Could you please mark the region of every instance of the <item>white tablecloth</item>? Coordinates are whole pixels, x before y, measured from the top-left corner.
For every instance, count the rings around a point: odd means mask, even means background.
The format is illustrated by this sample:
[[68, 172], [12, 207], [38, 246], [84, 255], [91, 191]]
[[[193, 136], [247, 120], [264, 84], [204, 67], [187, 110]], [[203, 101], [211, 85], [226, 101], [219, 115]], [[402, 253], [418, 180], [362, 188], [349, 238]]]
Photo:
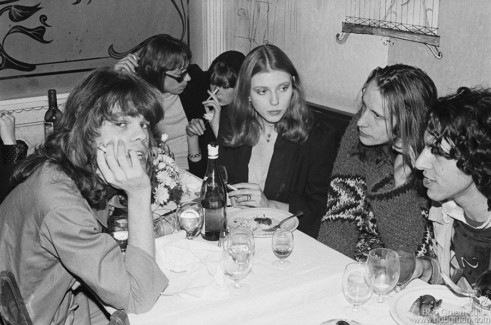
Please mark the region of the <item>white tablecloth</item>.
[[[140, 315], [129, 314], [131, 325], [156, 324], [310, 324], [318, 324], [331, 318], [343, 318], [342, 308], [350, 305], [343, 296], [341, 284], [344, 267], [352, 260], [299, 231], [294, 231], [295, 247], [289, 258], [293, 265], [290, 269], [280, 270], [273, 268], [271, 264], [276, 258], [272, 251], [270, 238], [256, 238], [256, 252], [253, 270], [242, 282], [250, 286], [252, 292], [223, 299], [207, 299], [191, 297], [183, 298], [176, 296], [161, 296], [151, 311]], [[395, 324], [390, 315], [388, 304], [379, 305], [373, 297], [365, 306], [370, 310], [370, 316], [360, 320], [363, 324]], [[217, 245], [214, 241], [209, 245]]]

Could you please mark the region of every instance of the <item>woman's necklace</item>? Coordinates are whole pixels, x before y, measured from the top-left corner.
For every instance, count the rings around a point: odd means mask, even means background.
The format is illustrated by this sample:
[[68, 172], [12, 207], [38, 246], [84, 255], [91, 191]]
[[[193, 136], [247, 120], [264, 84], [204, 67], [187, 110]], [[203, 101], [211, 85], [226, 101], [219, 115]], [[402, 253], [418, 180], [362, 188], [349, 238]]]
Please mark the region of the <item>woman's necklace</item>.
[[268, 144], [271, 141], [272, 135], [274, 131], [275, 131], [274, 126], [270, 128], [269, 127], [269, 132], [266, 131], [266, 126], [264, 129], [264, 133], [266, 141]]

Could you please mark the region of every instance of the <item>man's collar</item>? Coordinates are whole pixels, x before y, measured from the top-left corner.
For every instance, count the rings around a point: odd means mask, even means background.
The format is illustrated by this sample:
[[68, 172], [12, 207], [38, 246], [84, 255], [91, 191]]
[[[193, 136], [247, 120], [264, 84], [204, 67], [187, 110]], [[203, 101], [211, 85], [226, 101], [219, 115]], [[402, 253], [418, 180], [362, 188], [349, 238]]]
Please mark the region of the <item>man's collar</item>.
[[[443, 219], [445, 223], [449, 223], [451, 218], [458, 220], [468, 225], [469, 225], [465, 217], [464, 210], [459, 206], [453, 200], [449, 200], [449, 201], [442, 203], [442, 211]], [[476, 229], [485, 229], [491, 227], [491, 213], [490, 213], [487, 221], [481, 225], [477, 227], [470, 226]]]

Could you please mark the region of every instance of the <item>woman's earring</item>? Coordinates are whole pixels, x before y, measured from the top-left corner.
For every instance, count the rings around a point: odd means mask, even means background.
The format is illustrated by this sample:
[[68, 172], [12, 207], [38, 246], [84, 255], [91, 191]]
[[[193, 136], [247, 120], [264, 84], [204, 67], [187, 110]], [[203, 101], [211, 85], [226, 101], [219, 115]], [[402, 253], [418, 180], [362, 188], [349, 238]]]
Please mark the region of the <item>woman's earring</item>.
[[250, 96], [248, 98], [249, 103], [250, 102], [252, 101], [252, 100]]

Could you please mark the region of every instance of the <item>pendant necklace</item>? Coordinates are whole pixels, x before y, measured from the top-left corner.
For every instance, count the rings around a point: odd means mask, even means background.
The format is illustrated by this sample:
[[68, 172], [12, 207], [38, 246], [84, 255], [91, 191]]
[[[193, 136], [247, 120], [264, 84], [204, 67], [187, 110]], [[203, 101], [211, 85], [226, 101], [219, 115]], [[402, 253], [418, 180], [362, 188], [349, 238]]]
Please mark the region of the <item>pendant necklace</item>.
[[269, 143], [271, 139], [271, 133], [270, 133], [266, 135], [266, 139], [267, 143]]

